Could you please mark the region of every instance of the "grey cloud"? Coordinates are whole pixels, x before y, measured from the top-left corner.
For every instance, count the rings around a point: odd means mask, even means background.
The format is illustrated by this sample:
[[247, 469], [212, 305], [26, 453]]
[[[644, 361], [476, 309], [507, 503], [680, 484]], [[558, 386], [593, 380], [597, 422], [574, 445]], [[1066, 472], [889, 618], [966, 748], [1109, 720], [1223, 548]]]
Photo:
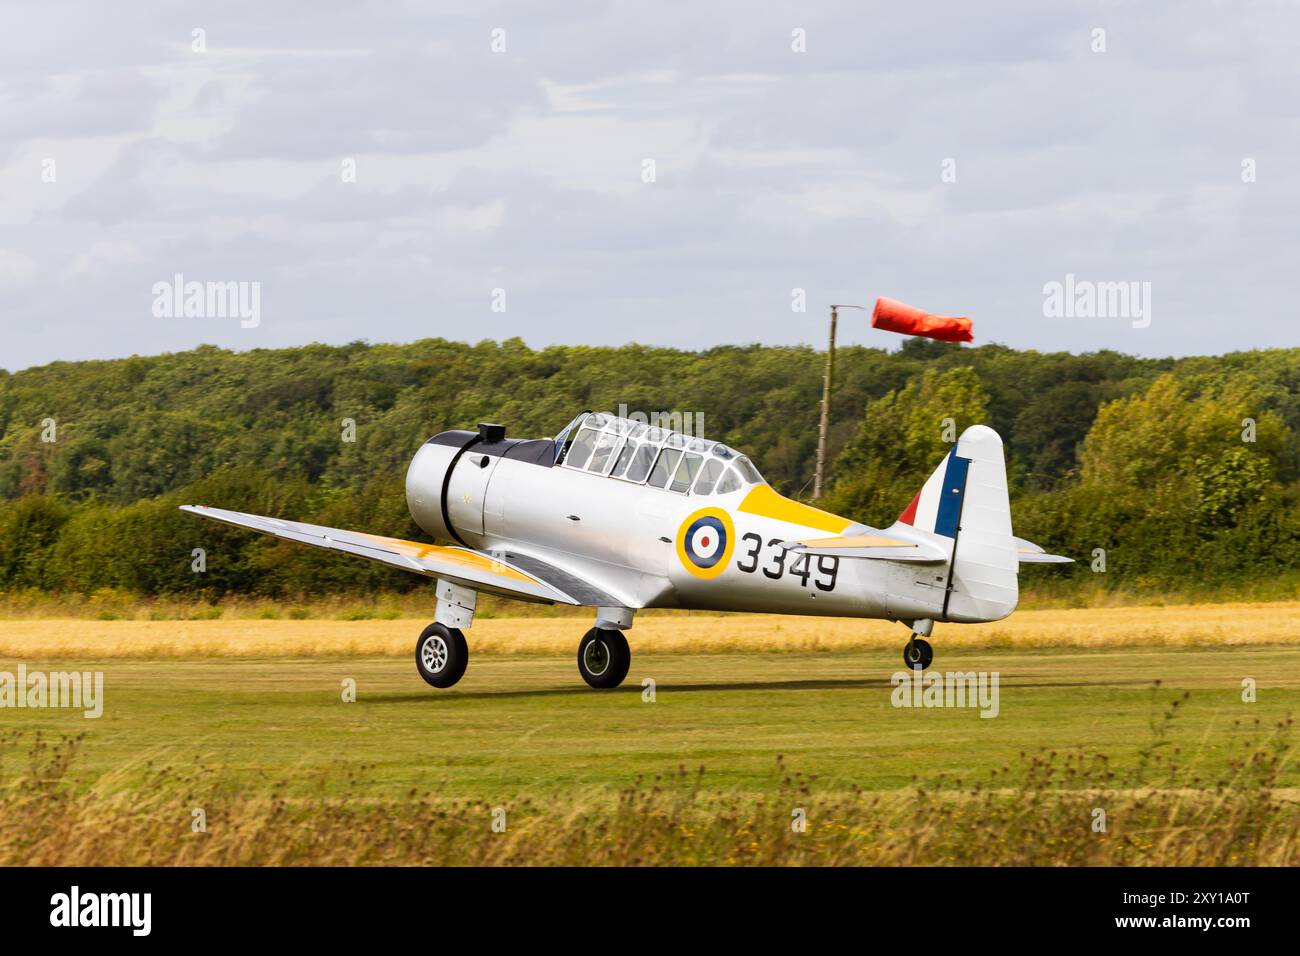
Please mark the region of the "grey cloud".
[[334, 158], [361, 153], [420, 153], [465, 148], [481, 144], [501, 130], [520, 109], [539, 107], [542, 96], [536, 80], [525, 76], [508, 57], [497, 57], [500, 69], [491, 69], [490, 54], [439, 50], [317, 59], [289, 57], [258, 77], [253, 92], [254, 100], [239, 113], [233, 130], [218, 139], [209, 152], [212, 159], [271, 157], [295, 159]]
[[[0, 190], [29, 189], [30, 169], [13, 165], [36, 142], [102, 152], [104, 175], [77, 188], [49, 187], [26, 221], [11, 213], [0, 227], [0, 301], [7, 366], [216, 344], [244, 348], [367, 338], [522, 336], [531, 343], [641, 341], [699, 348], [726, 341], [820, 342], [827, 301], [869, 301], [882, 294], [975, 318], [977, 339], [1024, 347], [1168, 354], [1294, 343], [1292, 301], [1300, 151], [1293, 38], [1300, 12], [1284, 5], [951, 3], [923, 9], [892, 3], [674, 5], [591, 1], [554, 8], [526, 4], [234, 3], [212, 7], [58, 1], [21, 7], [0, 42], [0, 85], [16, 108], [0, 114]], [[177, 272], [199, 279], [261, 281], [265, 322], [255, 331], [205, 320], [155, 320], [148, 311], [150, 285]], [[1152, 328], [1044, 319], [1041, 286], [1070, 272], [1090, 279], [1152, 281], [1155, 309]], [[896, 344], [852, 320], [842, 330], [846, 341]], [[190, 29], [208, 30], [208, 54], [187, 51]], [[357, 157], [359, 182], [340, 182], [339, 159]], [[488, 51], [490, 29], [506, 28], [508, 53]], [[809, 313], [790, 312], [791, 288], [807, 289]], [[1108, 30], [1105, 55], [1087, 48], [1094, 25]], [[489, 311], [491, 289], [508, 289], [508, 312]], [[1258, 160], [1258, 183], [1240, 181], [1242, 157]], [[790, 52], [792, 28], [808, 30], [808, 53]], [[658, 182], [639, 181], [641, 158], [656, 158]], [[940, 161], [955, 158], [958, 182], [940, 182]]]
[[24, 140], [59, 139], [140, 133], [147, 130], [166, 91], [160, 83], [148, 77], [120, 71], [108, 71], [71, 76], [0, 78], [0, 163]]

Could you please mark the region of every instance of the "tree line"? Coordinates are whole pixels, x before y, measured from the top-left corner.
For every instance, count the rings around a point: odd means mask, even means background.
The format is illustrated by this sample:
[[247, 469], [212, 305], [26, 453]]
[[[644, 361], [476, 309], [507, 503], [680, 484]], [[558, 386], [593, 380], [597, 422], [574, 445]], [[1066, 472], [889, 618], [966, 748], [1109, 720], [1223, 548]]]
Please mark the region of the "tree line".
[[[729, 346], [694, 352], [645, 346], [528, 348], [521, 340], [467, 344], [433, 338], [403, 345], [366, 343], [233, 352], [206, 345], [187, 352], [110, 361], [62, 362], [0, 375], [0, 589], [91, 592], [107, 586], [142, 595], [300, 594], [411, 589], [424, 583], [412, 575], [203, 521], [175, 510], [179, 503], [201, 503], [419, 539], [402, 497], [406, 464], [421, 442], [438, 431], [498, 420], [515, 436], [550, 437], [582, 409], [678, 412], [702, 419], [704, 435], [745, 451], [778, 491], [807, 500], [814, 468], [824, 354], [807, 347]], [[996, 428], [1006, 443], [1016, 533], [1081, 561], [1073, 567], [1036, 570], [1067, 588], [1081, 582], [1153, 593], [1198, 582], [1211, 589], [1289, 578], [1300, 564], [1300, 348], [1177, 359], [1145, 359], [1106, 351], [1079, 355], [961, 346], [916, 339], [895, 352], [851, 346], [837, 351], [826, 507], [878, 527], [890, 525], [963, 428], [981, 422]], [[196, 573], [194, 551], [202, 548], [204, 570]]]

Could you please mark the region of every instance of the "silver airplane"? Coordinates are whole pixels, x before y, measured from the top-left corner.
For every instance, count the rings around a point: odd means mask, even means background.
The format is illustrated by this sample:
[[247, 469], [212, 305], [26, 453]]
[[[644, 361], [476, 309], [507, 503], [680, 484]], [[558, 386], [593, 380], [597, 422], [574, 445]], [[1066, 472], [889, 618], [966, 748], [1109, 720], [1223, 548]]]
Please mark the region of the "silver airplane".
[[469, 658], [464, 631], [472, 626], [478, 594], [487, 593], [523, 601], [594, 608], [596, 622], [579, 641], [577, 657], [580, 674], [592, 688], [616, 688], [628, 674], [631, 653], [624, 633], [641, 608], [675, 608], [887, 619], [910, 626], [903, 659], [909, 667], [929, 667], [934, 653], [928, 640], [935, 623], [984, 623], [1006, 618], [1017, 606], [1019, 565], [1071, 561], [1013, 536], [1002, 444], [995, 430], [979, 425], [967, 428], [892, 526], [880, 530], [784, 497], [767, 484], [748, 457], [722, 444], [626, 418], [584, 411], [553, 439], [511, 440], [499, 424], [443, 432], [429, 439], [414, 456], [406, 476], [406, 502], [416, 523], [432, 537], [456, 542], [443, 546], [193, 505], [181, 510], [273, 536], [357, 555], [436, 579], [436, 615], [416, 640], [415, 659], [420, 676], [433, 687], [448, 688], [461, 680]]

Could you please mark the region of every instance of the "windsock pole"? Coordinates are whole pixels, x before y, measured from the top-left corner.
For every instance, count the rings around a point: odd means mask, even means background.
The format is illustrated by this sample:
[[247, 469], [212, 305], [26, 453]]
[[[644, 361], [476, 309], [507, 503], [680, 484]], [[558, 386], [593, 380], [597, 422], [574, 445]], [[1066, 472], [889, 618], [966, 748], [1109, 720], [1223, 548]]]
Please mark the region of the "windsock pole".
[[819, 434], [813, 492], [813, 500], [820, 499], [822, 494], [827, 448], [829, 420], [829, 404], [832, 385], [834, 355], [838, 308], [849, 308], [866, 309], [862, 306], [841, 304], [832, 304], [828, 348], [825, 367], [820, 417]]
[[[973, 342], [972, 322], [969, 318], [931, 314], [897, 301], [880, 297], [873, 308], [872, 327], [909, 335], [926, 337], [949, 342]], [[823, 489], [829, 426], [829, 406], [832, 384], [834, 354], [838, 308], [866, 309], [862, 306], [832, 303], [829, 341], [825, 368], [813, 494], [813, 500], [821, 498]]]

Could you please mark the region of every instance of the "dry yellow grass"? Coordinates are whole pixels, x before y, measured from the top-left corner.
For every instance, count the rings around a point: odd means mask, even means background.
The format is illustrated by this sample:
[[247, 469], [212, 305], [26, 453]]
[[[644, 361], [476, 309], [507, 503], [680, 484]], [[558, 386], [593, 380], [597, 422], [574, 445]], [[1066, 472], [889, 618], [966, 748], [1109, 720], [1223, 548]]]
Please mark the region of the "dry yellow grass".
[[[98, 621], [78, 619], [0, 620], [0, 656], [19, 659], [49, 657], [82, 658], [392, 656], [409, 655], [427, 619], [343, 621], [303, 620]], [[1300, 644], [1300, 602], [1278, 602], [1020, 611], [1005, 621], [983, 625], [938, 625], [935, 640], [940, 647], [1084, 647]], [[628, 635], [635, 652], [706, 653], [879, 649], [900, 647], [907, 635], [904, 626], [881, 621], [760, 615], [713, 615], [679, 612], [642, 617]], [[588, 624], [583, 618], [481, 618], [469, 635], [472, 653], [489, 655], [570, 654]]]
[[[822, 793], [811, 776], [788, 769], [779, 755], [768, 794], [748, 798], [712, 781], [701, 768], [624, 786], [615, 794], [581, 791], [546, 800], [526, 797], [512, 803], [505, 832], [493, 829], [493, 802], [459, 798], [448, 801], [414, 786], [403, 799], [365, 799], [354, 793], [291, 800], [275, 785], [267, 795], [233, 791], [208, 766], [151, 769], [137, 792], [115, 792], [102, 781], [88, 788], [74, 778], [80, 739], [32, 742], [13, 776], [0, 779], [0, 865], [60, 866], [72, 860], [102, 866], [267, 865], [623, 865], [1294, 866], [1300, 859], [1300, 811], [1277, 798], [1277, 777], [1289, 754], [1289, 721], [1245, 749], [1232, 770], [1206, 787], [1177, 787], [1188, 771], [1154, 757], [1121, 774], [1103, 754], [1031, 755], [996, 776], [1014, 784], [991, 789], [981, 784], [947, 791], [915, 787], [886, 794], [852, 790]], [[186, 807], [203, 806], [211, 827], [195, 834]], [[1097, 805], [1107, 807], [1108, 829], [1095, 833], [1089, 823]], [[1129, 786], [1152, 774], [1164, 775], [1172, 787]], [[791, 827], [791, 807], [806, 809], [807, 831]], [[24, 741], [11, 735], [0, 742], [14, 749]]]

